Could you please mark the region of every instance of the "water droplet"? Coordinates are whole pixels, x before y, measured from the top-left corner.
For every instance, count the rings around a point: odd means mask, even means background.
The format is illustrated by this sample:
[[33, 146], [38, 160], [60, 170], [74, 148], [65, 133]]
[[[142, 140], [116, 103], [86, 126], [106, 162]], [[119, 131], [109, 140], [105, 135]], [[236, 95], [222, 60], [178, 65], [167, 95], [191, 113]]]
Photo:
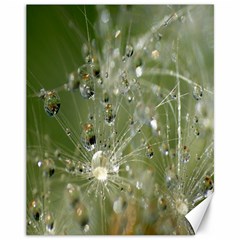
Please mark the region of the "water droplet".
[[94, 65], [93, 70], [93, 76], [96, 78], [100, 78], [101, 76], [100, 71], [100, 67], [98, 65]]
[[73, 71], [75, 72], [70, 73], [68, 77], [68, 83], [66, 85], [66, 89], [69, 91], [73, 91], [79, 89], [80, 79], [77, 71]]
[[80, 226], [81, 230], [85, 231], [86, 230], [88, 231], [89, 230], [88, 227], [90, 226], [85, 226], [89, 224], [89, 219], [87, 209], [83, 203], [78, 202], [75, 207], [74, 210], [74, 215], [75, 219], [78, 223]]
[[105, 78], [108, 78], [109, 75], [107, 71], [105, 73]]
[[118, 38], [121, 33], [120, 29], [119, 31], [118, 29], [115, 34], [115, 38]]
[[36, 221], [40, 221], [40, 220], [42, 216], [42, 205], [41, 201], [37, 198], [38, 199], [34, 199], [31, 203], [30, 201], [29, 208], [29, 210], [32, 216]]
[[139, 181], [136, 182], [136, 187], [138, 190], [142, 189], [143, 185], [143, 183]]
[[195, 128], [194, 130], [194, 134], [198, 137], [200, 134], [199, 128]]
[[79, 186], [78, 186], [75, 184], [68, 183], [66, 189], [67, 194], [68, 198], [68, 200], [70, 204], [73, 208], [79, 203], [80, 199], [80, 190]]
[[183, 199], [177, 199], [175, 203], [176, 208], [177, 212], [181, 215], [185, 215], [184, 216], [188, 213], [188, 207], [187, 202], [182, 200]]
[[134, 99], [134, 95], [132, 93], [128, 93], [127, 99], [130, 104]]
[[127, 77], [127, 73], [124, 71], [121, 75], [121, 93], [125, 94], [126, 93], [129, 91], [130, 87], [129, 81], [128, 81]]
[[158, 209], [162, 211], [165, 211], [167, 208], [167, 200], [162, 196], [161, 195], [158, 199]]
[[157, 131], [158, 127], [157, 120], [153, 118], [152, 119], [150, 122], [150, 123], [152, 130]]
[[182, 151], [181, 158], [182, 162], [185, 163], [189, 162], [190, 158], [190, 151], [188, 147], [186, 146], [184, 146]]
[[214, 184], [212, 178], [210, 176], [206, 176], [204, 180], [204, 197], [208, 197], [213, 191]]
[[156, 60], [157, 59], [160, 57], [160, 54], [158, 50], [153, 50], [151, 54], [152, 58]]
[[126, 48], [126, 54], [124, 54], [128, 57], [131, 57], [133, 55], [134, 51], [133, 46], [131, 45], [127, 45]]
[[48, 116], [55, 116], [58, 112], [60, 108], [60, 99], [56, 92], [53, 90], [51, 91], [46, 91], [44, 97], [44, 109]]
[[169, 154], [169, 145], [166, 143], [162, 143], [162, 145], [160, 147], [160, 151], [161, 151], [163, 155], [168, 156]]
[[105, 107], [105, 121], [109, 126], [113, 125], [113, 124], [115, 120], [116, 115], [115, 114], [113, 111], [112, 106], [112, 104], [107, 104]]
[[138, 78], [142, 76], [143, 72], [143, 70], [142, 66], [137, 66], [135, 70], [136, 76], [137, 78], [138, 76]]
[[177, 55], [174, 51], [171, 56], [172, 61], [175, 62], [177, 61]]
[[104, 103], [108, 103], [109, 101], [109, 96], [107, 92], [104, 92], [103, 95], [103, 101]]
[[54, 175], [55, 171], [55, 165], [53, 160], [51, 159], [45, 159], [42, 161], [38, 161], [38, 167], [42, 168], [43, 172], [43, 175], [46, 177], [52, 177]]
[[83, 128], [82, 139], [83, 144], [86, 150], [91, 151], [94, 149], [95, 149], [96, 141], [96, 137], [94, 132], [94, 128], [92, 124], [88, 123], [86, 124], [85, 124]]
[[177, 97], [176, 88], [174, 88], [170, 93], [170, 95], [172, 99], [176, 99]]
[[84, 227], [84, 231], [85, 233], [89, 231], [90, 229], [89, 225], [87, 223]]
[[106, 9], [104, 9], [101, 14], [101, 20], [103, 23], [107, 23], [108, 22], [110, 18], [110, 14], [108, 10]]
[[92, 70], [90, 66], [88, 65], [84, 65], [78, 69], [78, 72], [80, 80], [80, 84], [79, 86], [80, 92], [83, 98], [87, 99], [94, 98], [94, 87], [92, 74]]
[[196, 100], [200, 100], [202, 98], [203, 94], [203, 90], [201, 86], [197, 85], [195, 87], [194, 85], [193, 92], [193, 96]]
[[153, 154], [153, 150], [151, 146], [149, 144], [146, 148], [146, 156], [151, 159], [152, 158], [154, 153]]
[[108, 170], [109, 161], [107, 156], [106, 152], [100, 151], [98, 151], [93, 155], [91, 164], [92, 168], [92, 173], [95, 178], [100, 181], [104, 181], [107, 180]]
[[91, 64], [94, 63], [94, 59], [90, 54], [85, 57], [85, 61], [87, 64]]
[[166, 176], [165, 177], [167, 187], [170, 188], [175, 187], [178, 181], [178, 177], [177, 177], [175, 168], [172, 164], [172, 166], [168, 167], [165, 171]]
[[73, 173], [75, 170], [75, 165], [74, 161], [70, 160], [71, 159], [67, 159], [66, 161], [65, 159], [65, 170], [70, 173]]
[[50, 232], [51, 233], [54, 229], [54, 219], [52, 214], [51, 213], [47, 213], [45, 216], [44, 220], [45, 222], [46, 227], [46, 231]]
[[69, 136], [71, 135], [71, 132], [69, 128], [66, 128], [65, 131], [68, 137]]
[[114, 201], [113, 205], [113, 209], [116, 214], [120, 214], [124, 212], [123, 211], [126, 209], [127, 205], [127, 203], [121, 196], [119, 197]]
[[196, 124], [200, 121], [199, 120], [197, 116], [195, 116], [193, 121], [195, 125]]

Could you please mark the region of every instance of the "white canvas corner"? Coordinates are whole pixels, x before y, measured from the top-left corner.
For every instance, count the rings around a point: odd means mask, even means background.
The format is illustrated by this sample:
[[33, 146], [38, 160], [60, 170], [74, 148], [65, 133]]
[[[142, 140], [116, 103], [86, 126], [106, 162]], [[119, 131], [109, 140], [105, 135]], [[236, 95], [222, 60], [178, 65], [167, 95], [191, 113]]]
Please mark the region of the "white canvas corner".
[[209, 196], [203, 201], [193, 209], [185, 216], [191, 225], [194, 231], [194, 233], [196, 233], [198, 229], [206, 211], [211, 201], [213, 194], [212, 194]]

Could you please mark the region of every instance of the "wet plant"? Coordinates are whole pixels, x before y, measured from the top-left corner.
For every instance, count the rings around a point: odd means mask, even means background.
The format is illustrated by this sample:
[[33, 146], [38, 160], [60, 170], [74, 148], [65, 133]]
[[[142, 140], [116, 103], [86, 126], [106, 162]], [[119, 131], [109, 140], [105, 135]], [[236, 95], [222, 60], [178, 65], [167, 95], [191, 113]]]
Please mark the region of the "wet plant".
[[214, 184], [213, 161], [213, 33], [213, 6], [167, 6], [163, 5], [155, 6], [36, 6], [27, 6], [27, 196], [26, 211], [27, 234], [36, 235], [88, 235], [173, 234], [194, 234], [185, 216], [190, 211], [213, 192]]

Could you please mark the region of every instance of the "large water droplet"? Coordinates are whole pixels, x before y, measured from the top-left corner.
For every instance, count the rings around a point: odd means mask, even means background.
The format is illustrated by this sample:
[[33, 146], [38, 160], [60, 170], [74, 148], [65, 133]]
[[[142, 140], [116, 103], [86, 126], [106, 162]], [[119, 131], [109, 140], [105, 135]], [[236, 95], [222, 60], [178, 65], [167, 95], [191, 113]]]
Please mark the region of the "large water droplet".
[[48, 116], [55, 116], [58, 112], [60, 108], [60, 99], [56, 92], [53, 90], [51, 91], [46, 91], [44, 97], [44, 109]]
[[100, 181], [104, 181], [107, 180], [108, 171], [108, 167], [109, 163], [108, 158], [105, 152], [101, 151], [98, 151], [93, 155], [91, 164], [92, 168], [92, 173], [95, 178]]
[[195, 87], [194, 85], [193, 92], [193, 96], [196, 100], [200, 100], [202, 98], [203, 94], [203, 90], [201, 86], [197, 85]]

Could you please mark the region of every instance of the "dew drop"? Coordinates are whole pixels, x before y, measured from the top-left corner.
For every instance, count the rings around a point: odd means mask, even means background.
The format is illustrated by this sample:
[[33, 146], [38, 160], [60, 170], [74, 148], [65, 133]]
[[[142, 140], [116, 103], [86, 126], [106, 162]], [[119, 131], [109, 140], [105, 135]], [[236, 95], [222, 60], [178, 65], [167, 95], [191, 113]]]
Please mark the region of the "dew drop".
[[128, 102], [131, 103], [134, 99], [134, 95], [130, 93], [129, 93], [127, 97]]
[[138, 190], [142, 189], [143, 185], [143, 183], [139, 181], [136, 182], [136, 187]]
[[71, 159], [67, 159], [66, 161], [65, 159], [65, 170], [70, 173], [73, 173], [75, 170], [75, 165], [74, 161], [70, 160]]
[[135, 70], [136, 76], [137, 78], [138, 76], [138, 78], [142, 76], [143, 72], [143, 70], [142, 66], [137, 66]]
[[105, 107], [105, 113], [104, 111], [105, 122], [110, 126], [114, 124], [115, 118], [116, 116], [112, 108], [112, 104], [107, 104]]
[[38, 163], [38, 167], [42, 168], [43, 172], [43, 175], [46, 177], [52, 177], [54, 175], [55, 171], [55, 164], [53, 160], [49, 158], [50, 159], [44, 159], [43, 161], [39, 161]]
[[171, 58], [174, 63], [177, 61], [177, 55], [174, 51], [174, 53], [172, 53]]
[[83, 98], [87, 99], [94, 98], [94, 87], [92, 74], [92, 70], [90, 66], [83, 65], [83, 66], [78, 69], [78, 72], [80, 80], [80, 84], [79, 86], [80, 92]]
[[50, 232], [51, 233], [54, 229], [54, 219], [52, 214], [51, 213], [47, 213], [45, 216], [44, 220], [45, 222], [46, 227], [46, 231]]
[[168, 156], [169, 154], [169, 145], [166, 143], [162, 143], [162, 145], [160, 147], [160, 151], [161, 151], [163, 155]]
[[210, 176], [206, 176], [204, 180], [204, 197], [207, 197], [213, 192], [213, 188], [214, 186], [212, 178]]
[[188, 147], [186, 146], [184, 146], [182, 151], [181, 158], [181, 159], [183, 163], [188, 163], [190, 159], [190, 151]]
[[66, 89], [69, 91], [73, 91], [79, 89], [80, 81], [80, 79], [77, 71], [73, 71], [75, 72], [70, 73], [68, 77], [68, 83], [66, 85]]
[[127, 45], [126, 48], [126, 55], [127, 57], [131, 57], [133, 55], [134, 51], [133, 46], [131, 45]]
[[118, 29], [115, 34], [115, 38], [118, 38], [121, 33], [120, 29], [119, 31]]
[[95, 149], [96, 141], [96, 137], [94, 132], [94, 128], [92, 124], [90, 123], [88, 123], [83, 126], [82, 141], [84, 146], [86, 150], [91, 151], [94, 149]]
[[79, 202], [80, 203], [77, 203], [74, 209], [74, 216], [76, 220], [80, 226], [81, 230], [85, 231], [86, 230], [88, 231], [89, 230], [87, 225], [89, 224], [89, 219], [87, 209], [84, 204]]
[[124, 94], [128, 92], [130, 88], [130, 86], [129, 82], [127, 78], [127, 73], [124, 71], [121, 75], [121, 92]]
[[151, 54], [152, 58], [156, 60], [157, 59], [160, 57], [160, 54], [158, 50], [153, 50]]
[[167, 208], [167, 200], [162, 196], [161, 195], [158, 199], [158, 209], [162, 211], [165, 211]]
[[103, 101], [104, 103], [108, 103], [109, 101], [109, 96], [107, 92], [104, 92], [103, 95]]
[[146, 156], [151, 159], [152, 158], [154, 153], [153, 154], [153, 150], [151, 146], [149, 144], [146, 149]]
[[30, 201], [29, 208], [29, 210], [32, 216], [36, 221], [40, 221], [42, 214], [42, 205], [41, 201], [37, 198], [38, 199], [34, 199], [31, 203]]
[[194, 133], [197, 137], [201, 134], [200, 133], [199, 128], [195, 128]]
[[185, 215], [184, 216], [188, 213], [188, 206], [185, 200], [184, 202], [182, 199], [177, 199], [175, 203], [176, 205], [175, 204], [177, 212], [181, 215]]
[[107, 180], [108, 172], [108, 168], [109, 162], [107, 157], [106, 152], [100, 151], [98, 151], [93, 155], [91, 164], [92, 168], [92, 173], [95, 178], [100, 181], [104, 181]]
[[68, 200], [70, 204], [73, 208], [79, 203], [80, 199], [80, 190], [79, 186], [78, 186], [74, 184], [68, 183], [66, 187], [66, 189]]
[[90, 54], [85, 57], [85, 62], [88, 64], [94, 63], [94, 59]]
[[198, 100], [197, 101], [201, 99], [203, 95], [203, 90], [201, 86], [197, 85], [195, 87], [194, 85], [193, 91], [193, 95], [194, 99]]
[[65, 131], [68, 137], [69, 136], [71, 135], [71, 132], [69, 128], [66, 128]]
[[56, 115], [58, 112], [60, 108], [60, 99], [56, 92], [53, 90], [51, 91], [46, 91], [44, 97], [44, 109], [47, 114], [47, 115], [51, 117]]
[[150, 122], [150, 123], [152, 130], [157, 131], [158, 127], [157, 122], [157, 120], [153, 118], [152, 119]]
[[123, 212], [126, 208], [127, 207], [127, 203], [122, 197], [118, 197], [114, 202], [113, 205], [113, 209], [116, 214], [120, 214], [123, 213]]

